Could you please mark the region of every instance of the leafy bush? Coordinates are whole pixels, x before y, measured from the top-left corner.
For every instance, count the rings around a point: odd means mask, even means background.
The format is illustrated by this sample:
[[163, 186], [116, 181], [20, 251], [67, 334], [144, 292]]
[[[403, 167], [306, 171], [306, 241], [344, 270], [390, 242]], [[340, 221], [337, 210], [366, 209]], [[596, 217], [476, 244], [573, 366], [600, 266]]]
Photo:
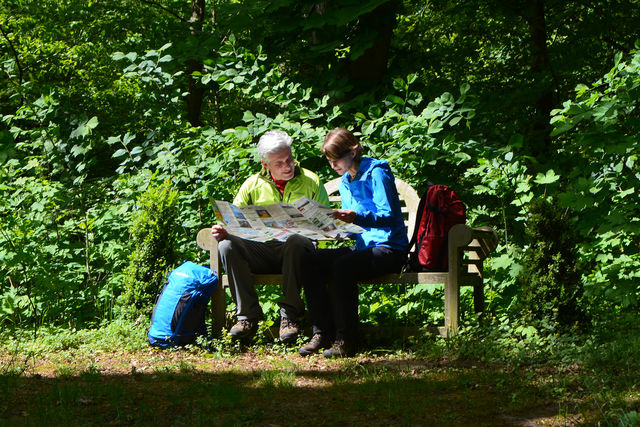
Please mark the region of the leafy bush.
[[575, 99], [564, 102], [561, 108], [552, 111], [552, 122], [555, 128], [552, 134], [558, 141], [560, 157], [566, 157], [568, 184], [564, 190], [557, 195], [562, 206], [580, 214], [578, 229], [589, 241], [582, 248], [582, 256], [591, 268], [585, 279], [585, 292], [594, 299], [608, 301], [624, 309], [636, 312], [640, 301], [640, 206], [637, 202], [640, 185], [640, 164], [638, 160], [638, 136], [640, 132], [640, 51], [633, 51], [627, 61], [622, 53], [616, 55], [614, 65], [606, 75], [589, 85], [579, 84], [575, 90]]
[[134, 314], [150, 315], [157, 295], [163, 285], [168, 271], [173, 268], [179, 260], [179, 254], [176, 247], [176, 235], [178, 227], [178, 207], [177, 203], [179, 192], [172, 187], [171, 181], [165, 181], [162, 185], [149, 187], [138, 199], [138, 210], [130, 229], [131, 235], [135, 248], [129, 259], [129, 263], [124, 272], [124, 291], [119, 300], [120, 305], [124, 307], [125, 313], [133, 311], [126, 309], [127, 305], [135, 309]]
[[555, 318], [559, 324], [565, 326], [585, 320], [582, 286], [580, 281], [581, 271], [577, 261], [577, 234], [571, 220], [565, 215], [558, 206], [545, 199], [538, 199], [529, 205], [530, 213], [526, 233], [530, 246], [525, 252], [523, 262], [524, 268], [519, 277], [521, 288], [518, 311], [523, 311], [538, 320]]

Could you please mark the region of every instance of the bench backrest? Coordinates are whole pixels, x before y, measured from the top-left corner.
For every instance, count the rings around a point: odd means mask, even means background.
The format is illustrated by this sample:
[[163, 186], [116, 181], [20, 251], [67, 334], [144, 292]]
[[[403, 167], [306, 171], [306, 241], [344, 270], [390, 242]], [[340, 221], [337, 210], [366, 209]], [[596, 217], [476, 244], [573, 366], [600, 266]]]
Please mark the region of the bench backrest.
[[[409, 240], [412, 238], [415, 223], [418, 205], [419, 205], [420, 197], [416, 191], [407, 183], [399, 178], [395, 178], [395, 182], [398, 192], [405, 223]], [[340, 202], [339, 185], [341, 178], [336, 178], [325, 183], [325, 188], [329, 197], [330, 202], [339, 204]]]

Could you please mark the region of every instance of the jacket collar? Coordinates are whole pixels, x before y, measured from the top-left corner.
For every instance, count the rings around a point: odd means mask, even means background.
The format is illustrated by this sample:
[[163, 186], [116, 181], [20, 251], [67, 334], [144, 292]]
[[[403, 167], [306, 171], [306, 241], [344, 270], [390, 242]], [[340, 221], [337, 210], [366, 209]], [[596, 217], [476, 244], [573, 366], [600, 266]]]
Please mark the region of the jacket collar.
[[362, 157], [359, 166], [358, 170], [355, 176], [351, 177], [348, 172], [343, 175], [341, 179], [344, 183], [348, 186], [350, 182], [361, 179], [361, 177], [370, 172], [371, 169], [376, 166], [378, 162], [371, 158], [366, 157]]

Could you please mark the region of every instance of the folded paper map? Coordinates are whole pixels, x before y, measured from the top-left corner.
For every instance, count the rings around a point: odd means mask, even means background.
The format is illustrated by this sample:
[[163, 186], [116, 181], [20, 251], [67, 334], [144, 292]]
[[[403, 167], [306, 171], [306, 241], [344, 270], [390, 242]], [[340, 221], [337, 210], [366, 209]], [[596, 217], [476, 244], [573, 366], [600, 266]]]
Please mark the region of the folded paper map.
[[237, 206], [228, 202], [216, 200], [214, 204], [215, 213], [218, 221], [223, 224], [229, 233], [248, 240], [265, 241], [274, 239], [283, 241], [293, 234], [303, 235], [313, 240], [339, 240], [347, 238], [353, 233], [361, 233], [365, 231], [359, 226], [334, 219], [333, 214], [334, 210], [306, 197], [302, 197], [293, 203], [279, 203], [264, 205]]

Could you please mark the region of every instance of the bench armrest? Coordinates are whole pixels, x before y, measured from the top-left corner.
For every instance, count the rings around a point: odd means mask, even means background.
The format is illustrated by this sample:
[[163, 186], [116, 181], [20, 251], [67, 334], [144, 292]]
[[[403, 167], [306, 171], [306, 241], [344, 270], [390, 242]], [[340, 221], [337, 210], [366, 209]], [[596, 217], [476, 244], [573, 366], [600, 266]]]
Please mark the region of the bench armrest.
[[202, 249], [209, 251], [210, 255], [210, 268], [218, 273], [219, 269], [218, 242], [213, 236], [210, 228], [206, 228], [200, 230], [197, 235], [196, 241], [198, 246]]

